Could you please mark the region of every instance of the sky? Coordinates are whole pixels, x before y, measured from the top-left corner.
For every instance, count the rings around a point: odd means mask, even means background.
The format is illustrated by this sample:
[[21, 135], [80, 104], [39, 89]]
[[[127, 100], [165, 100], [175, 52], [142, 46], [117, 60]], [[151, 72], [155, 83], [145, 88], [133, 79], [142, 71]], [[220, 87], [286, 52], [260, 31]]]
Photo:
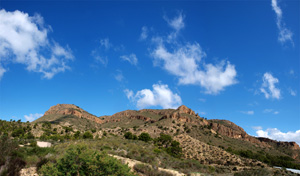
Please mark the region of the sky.
[[300, 59], [300, 2], [288, 0], [240, 1], [144, 1], [140, 2], [134, 1], [13, 1], [1, 0], [0, 5], [0, 118], [4, 120], [12, 120], [32, 121], [43, 115], [51, 106], [64, 103], [76, 105], [97, 116], [108, 115], [129, 109], [137, 110], [147, 108], [155, 109], [176, 108], [183, 104], [194, 110], [202, 117], [209, 119], [225, 119], [234, 122], [251, 135], [286, 141], [295, 141], [300, 145], [300, 83], [299, 79]]

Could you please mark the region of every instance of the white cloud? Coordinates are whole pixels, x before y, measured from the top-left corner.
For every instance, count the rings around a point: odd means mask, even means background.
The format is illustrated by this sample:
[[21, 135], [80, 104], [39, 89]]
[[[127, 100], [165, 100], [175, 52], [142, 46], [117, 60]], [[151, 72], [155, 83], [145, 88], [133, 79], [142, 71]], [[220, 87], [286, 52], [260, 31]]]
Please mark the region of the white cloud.
[[266, 113], [270, 113], [274, 110], [272, 109], [266, 109], [262, 112]]
[[147, 39], [148, 35], [148, 29], [145, 25], [144, 27], [143, 25], [142, 30], [140, 37], [140, 40], [144, 40]]
[[197, 99], [202, 102], [206, 102], [206, 99], [202, 98]]
[[140, 109], [153, 106], [160, 106], [165, 109], [167, 108], [171, 108], [175, 109], [180, 105], [182, 104], [181, 97], [177, 94], [172, 92], [168, 87], [168, 85], [160, 84], [155, 84], [152, 86], [153, 90], [148, 89], [144, 89], [139, 91], [134, 95], [133, 91], [127, 89], [125, 90], [124, 91], [128, 99], [129, 99], [135, 103], [138, 109], [139, 108]]
[[131, 64], [136, 66], [138, 63], [138, 59], [135, 54], [131, 54], [127, 56], [125, 55], [119, 57], [123, 60], [126, 61], [127, 61]]
[[278, 113], [279, 115], [279, 111], [274, 111], [273, 114], [277, 115]]
[[[297, 94], [298, 93], [294, 90], [293, 89], [289, 89], [289, 91], [292, 96], [296, 96]], [[1, 75], [1, 71], [0, 70], [0, 75]], [[0, 77], [1, 79], [1, 76]]]
[[256, 131], [257, 136], [260, 137], [264, 137], [269, 138], [274, 140], [283, 141], [293, 141], [299, 144], [300, 146], [300, 130], [298, 130], [294, 132], [290, 131], [285, 133], [283, 132], [282, 132], [276, 128], [269, 128], [265, 130], [263, 130], [261, 129]]
[[24, 117], [26, 120], [27, 121], [31, 122], [35, 120], [36, 119], [41, 118], [39, 117], [43, 116], [43, 114], [35, 113], [36, 114], [24, 115]]
[[249, 115], [253, 115], [254, 113], [254, 111], [250, 110], [252, 111], [240, 111], [241, 113]]
[[[15, 63], [22, 64], [26, 65], [26, 70], [42, 73], [44, 78], [51, 79], [56, 73], [63, 72], [71, 67], [66, 65], [68, 61], [74, 58], [71, 51], [69, 47], [62, 47], [52, 39], [48, 38], [48, 32], [51, 31], [51, 27], [47, 27], [44, 23], [43, 18], [39, 15], [30, 16], [26, 13], [17, 10], [13, 12], [9, 12], [3, 9], [0, 12], [0, 61], [5, 61], [9, 63]], [[2, 67], [0, 76], [3, 76], [5, 69]]]
[[116, 80], [120, 82], [124, 80], [124, 78], [123, 74], [121, 70], [117, 70], [115, 75], [114, 76]]
[[132, 90], [126, 89], [125, 88], [124, 92], [126, 95], [128, 99], [132, 99], [134, 96], [134, 92]]
[[7, 70], [3, 68], [1, 64], [0, 65], [0, 81], [2, 77]]
[[184, 28], [185, 24], [184, 23], [184, 19], [185, 17], [181, 14], [183, 13], [179, 13], [178, 16], [172, 19], [168, 19], [165, 15], [164, 19], [166, 20], [170, 27], [172, 27], [174, 30], [179, 31]]
[[108, 38], [104, 38], [106, 39], [101, 39], [100, 42], [100, 46], [104, 47], [107, 51], [109, 49], [114, 45], [111, 44]]
[[262, 130], [262, 127], [260, 126], [253, 126], [252, 128], [255, 130]]
[[279, 111], [275, 111], [274, 109], [264, 109], [263, 113], [271, 113], [276, 115], [279, 114]]
[[281, 43], [286, 43], [284, 42], [290, 41], [294, 46], [293, 42], [293, 38], [292, 40], [293, 34], [290, 30], [285, 27], [285, 23], [282, 20], [282, 11], [278, 4], [277, 0], [272, 0], [272, 4], [271, 2], [272, 8], [276, 14], [277, 20], [276, 22], [278, 30], [279, 30], [279, 34], [278, 39]]
[[237, 74], [235, 68], [235, 66], [230, 64], [230, 62], [225, 62], [223, 61], [215, 65], [211, 64], [207, 64], [203, 63], [203, 68], [201, 69], [199, 65], [202, 58], [206, 56], [205, 51], [204, 53], [198, 43], [193, 44], [189, 44], [189, 43], [184, 46], [180, 46], [172, 51], [168, 51], [166, 47], [162, 44], [158, 44], [156, 48], [152, 53], [154, 60], [154, 65], [162, 65], [162, 67], [170, 73], [178, 77], [179, 79], [179, 84], [188, 85], [198, 85], [203, 87], [206, 89], [206, 93], [211, 94], [217, 94], [221, 91], [226, 87], [237, 83], [235, 78]]
[[179, 84], [184, 85], [197, 85], [202, 87], [205, 89], [205, 93], [210, 94], [217, 94], [225, 89], [225, 87], [232, 85], [237, 83], [236, 77], [237, 73], [234, 65], [230, 64], [230, 62], [221, 61], [215, 64], [205, 63], [202, 59], [206, 57], [206, 53], [202, 49], [200, 45], [196, 42], [192, 43], [181, 43], [177, 37], [178, 33], [184, 28], [184, 16], [181, 12], [178, 16], [171, 20], [166, 17], [164, 17], [167, 22], [174, 30], [167, 36], [158, 36], [152, 38], [152, 40], [154, 47], [151, 51], [151, 55], [155, 66], [159, 66], [171, 74], [176, 76], [179, 80], [178, 79]]
[[275, 84], [279, 83], [279, 80], [276, 78], [272, 76], [272, 74], [267, 72], [267, 73], [264, 74], [263, 79], [263, 83], [261, 89], [260, 87], [260, 91], [264, 94], [267, 99], [271, 98], [269, 97], [279, 99], [281, 96], [280, 91], [281, 90], [277, 88], [276, 89]]
[[102, 56], [96, 48], [95, 50], [93, 50], [91, 54], [93, 57], [96, 63], [99, 63], [105, 67], [107, 66], [108, 62], [108, 58], [106, 56]]

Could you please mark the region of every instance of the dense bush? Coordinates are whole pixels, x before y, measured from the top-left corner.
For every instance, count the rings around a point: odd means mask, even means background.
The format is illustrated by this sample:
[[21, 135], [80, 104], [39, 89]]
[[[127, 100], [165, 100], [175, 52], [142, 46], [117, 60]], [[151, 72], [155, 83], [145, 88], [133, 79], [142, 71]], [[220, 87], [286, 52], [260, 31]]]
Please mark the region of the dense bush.
[[151, 141], [152, 139], [148, 133], [143, 133], [145, 132], [141, 133], [138, 137], [138, 139], [142, 141], [147, 142]]
[[19, 171], [26, 165], [26, 163], [23, 158], [22, 153], [23, 152], [20, 152], [18, 144], [14, 141], [11, 140], [8, 135], [4, 135], [0, 137], [0, 175], [18, 175]]
[[180, 143], [172, 139], [173, 138], [169, 135], [168, 135], [161, 133], [159, 138], [154, 139], [154, 143], [159, 146], [159, 147], [164, 149], [167, 153], [174, 157], [179, 158], [182, 156], [182, 148], [180, 147]]
[[83, 176], [87, 175], [102, 176], [106, 175], [125, 176], [133, 176], [134, 174], [130, 172], [130, 168], [126, 165], [124, 165], [118, 160], [98, 151], [89, 149], [86, 145], [74, 145], [69, 147], [63, 157], [57, 160], [55, 164], [50, 162], [42, 166], [40, 170], [41, 175], [54, 176], [66, 176], [64, 175], [75, 176], [79, 175]]
[[83, 139], [93, 139], [93, 136], [90, 132], [86, 131], [83, 135]]
[[134, 134], [133, 134], [130, 132], [126, 132], [124, 135], [125, 138], [128, 139], [136, 140], [139, 138]]

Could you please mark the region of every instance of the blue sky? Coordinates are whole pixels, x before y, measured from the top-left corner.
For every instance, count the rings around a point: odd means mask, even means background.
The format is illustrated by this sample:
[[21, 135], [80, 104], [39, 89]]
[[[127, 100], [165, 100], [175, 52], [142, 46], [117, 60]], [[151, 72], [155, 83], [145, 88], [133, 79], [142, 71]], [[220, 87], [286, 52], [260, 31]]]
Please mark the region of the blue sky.
[[208, 119], [227, 119], [242, 127], [251, 135], [269, 137], [274, 139], [300, 142], [299, 61], [300, 1], [281, 1], [230, 1], [150, 2], [62, 1], [0, 1], [0, 118], [6, 120], [14, 119], [31, 120], [39, 117], [52, 106], [61, 103], [75, 104], [98, 116], [109, 115], [128, 109], [159, 108], [176, 108], [183, 103]]

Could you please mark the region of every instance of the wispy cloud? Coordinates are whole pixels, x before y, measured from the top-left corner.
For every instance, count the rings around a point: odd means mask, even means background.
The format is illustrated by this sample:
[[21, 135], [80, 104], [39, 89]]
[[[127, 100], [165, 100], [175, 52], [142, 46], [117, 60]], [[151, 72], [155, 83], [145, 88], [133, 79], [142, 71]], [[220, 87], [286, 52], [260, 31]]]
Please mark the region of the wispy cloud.
[[42, 115], [43, 117], [43, 114], [37, 113], [34, 114], [24, 115], [24, 117], [26, 120], [27, 121], [31, 122], [41, 117]]
[[297, 91], [294, 90], [290, 88], [289, 91], [292, 96], [297, 96]]
[[178, 16], [177, 16], [172, 19], [170, 19], [166, 16], [164, 16], [164, 18], [167, 22], [169, 26], [173, 28], [174, 30], [179, 31], [184, 28], [185, 24], [184, 25], [184, 20], [185, 16], [181, 13], [179, 13]]
[[142, 29], [142, 31], [140, 35], [140, 40], [143, 40], [147, 39], [148, 35], [148, 28], [145, 26], [143, 26]]
[[98, 50], [96, 49], [94, 50], [93, 50], [91, 54], [93, 57], [96, 63], [99, 64], [104, 65], [102, 66], [107, 67], [108, 63], [108, 59], [107, 56], [102, 56]]
[[[43, 17], [37, 14], [33, 16], [29, 16], [29, 14], [16, 10], [17, 11], [10, 12], [3, 9], [0, 12], [0, 26], [1, 30], [0, 35], [0, 55], [1, 59], [9, 63], [15, 63], [22, 64], [26, 65], [26, 70], [35, 72], [42, 73], [44, 78], [50, 79], [59, 72], [63, 72], [71, 67], [67, 66], [68, 61], [75, 59], [69, 46], [63, 47], [52, 39], [48, 37], [48, 33], [52, 31], [52, 28], [44, 23]], [[6, 70], [2, 65], [0, 68], [0, 78], [2, 77]]]
[[109, 49], [113, 46], [112, 43], [110, 43], [109, 38], [104, 38], [106, 39], [101, 39], [100, 42], [100, 46], [104, 47], [107, 51]]
[[249, 111], [240, 111], [241, 113], [249, 115], [253, 115], [254, 113], [255, 112], [251, 110]]
[[279, 111], [277, 111], [273, 109], [265, 109], [264, 108], [263, 113], [271, 113], [276, 115], [279, 114]]
[[284, 133], [286, 132], [282, 132], [276, 128], [269, 128], [265, 130], [261, 129], [257, 130], [256, 133], [258, 137], [264, 137], [269, 138], [274, 140], [283, 141], [293, 141], [299, 144], [300, 146], [300, 130], [294, 131], [296, 132], [291, 131]]
[[276, 22], [279, 33], [278, 40], [283, 44], [288, 41], [291, 42], [292, 45], [294, 45], [292, 37], [293, 37], [293, 33], [288, 29], [287, 29], [285, 24], [282, 19], [282, 11], [278, 4], [277, 0], [273, 0], [271, 1], [272, 9], [273, 9], [275, 13], [277, 18]]
[[7, 70], [2, 67], [1, 62], [0, 65], [0, 81], [1, 79], [2, 78], [4, 74]]
[[160, 106], [165, 109], [167, 108], [171, 108], [175, 109], [180, 105], [182, 104], [181, 98], [178, 94], [174, 93], [169, 89], [168, 85], [162, 84], [155, 84], [152, 86], [153, 90], [147, 89], [143, 89], [139, 91], [135, 94], [132, 90], [125, 89], [124, 92], [126, 95], [128, 99], [129, 99], [136, 104], [137, 108], [141, 109], [143, 108], [155, 106]]
[[127, 61], [131, 64], [136, 66], [138, 63], [138, 59], [135, 54], [131, 53], [133, 54], [120, 56], [121, 59], [125, 61]]
[[257, 130], [261, 130], [264, 129], [260, 126], [253, 126], [252, 129]]
[[116, 72], [114, 76], [114, 77], [117, 81], [121, 82], [125, 79], [121, 70], [116, 70]]
[[275, 85], [275, 84], [279, 83], [279, 80], [276, 78], [271, 75], [273, 74], [266, 72], [263, 77], [263, 82], [261, 87], [260, 90], [265, 96], [265, 98], [269, 99], [270, 98], [280, 99], [281, 96], [280, 89], [276, 88]]

